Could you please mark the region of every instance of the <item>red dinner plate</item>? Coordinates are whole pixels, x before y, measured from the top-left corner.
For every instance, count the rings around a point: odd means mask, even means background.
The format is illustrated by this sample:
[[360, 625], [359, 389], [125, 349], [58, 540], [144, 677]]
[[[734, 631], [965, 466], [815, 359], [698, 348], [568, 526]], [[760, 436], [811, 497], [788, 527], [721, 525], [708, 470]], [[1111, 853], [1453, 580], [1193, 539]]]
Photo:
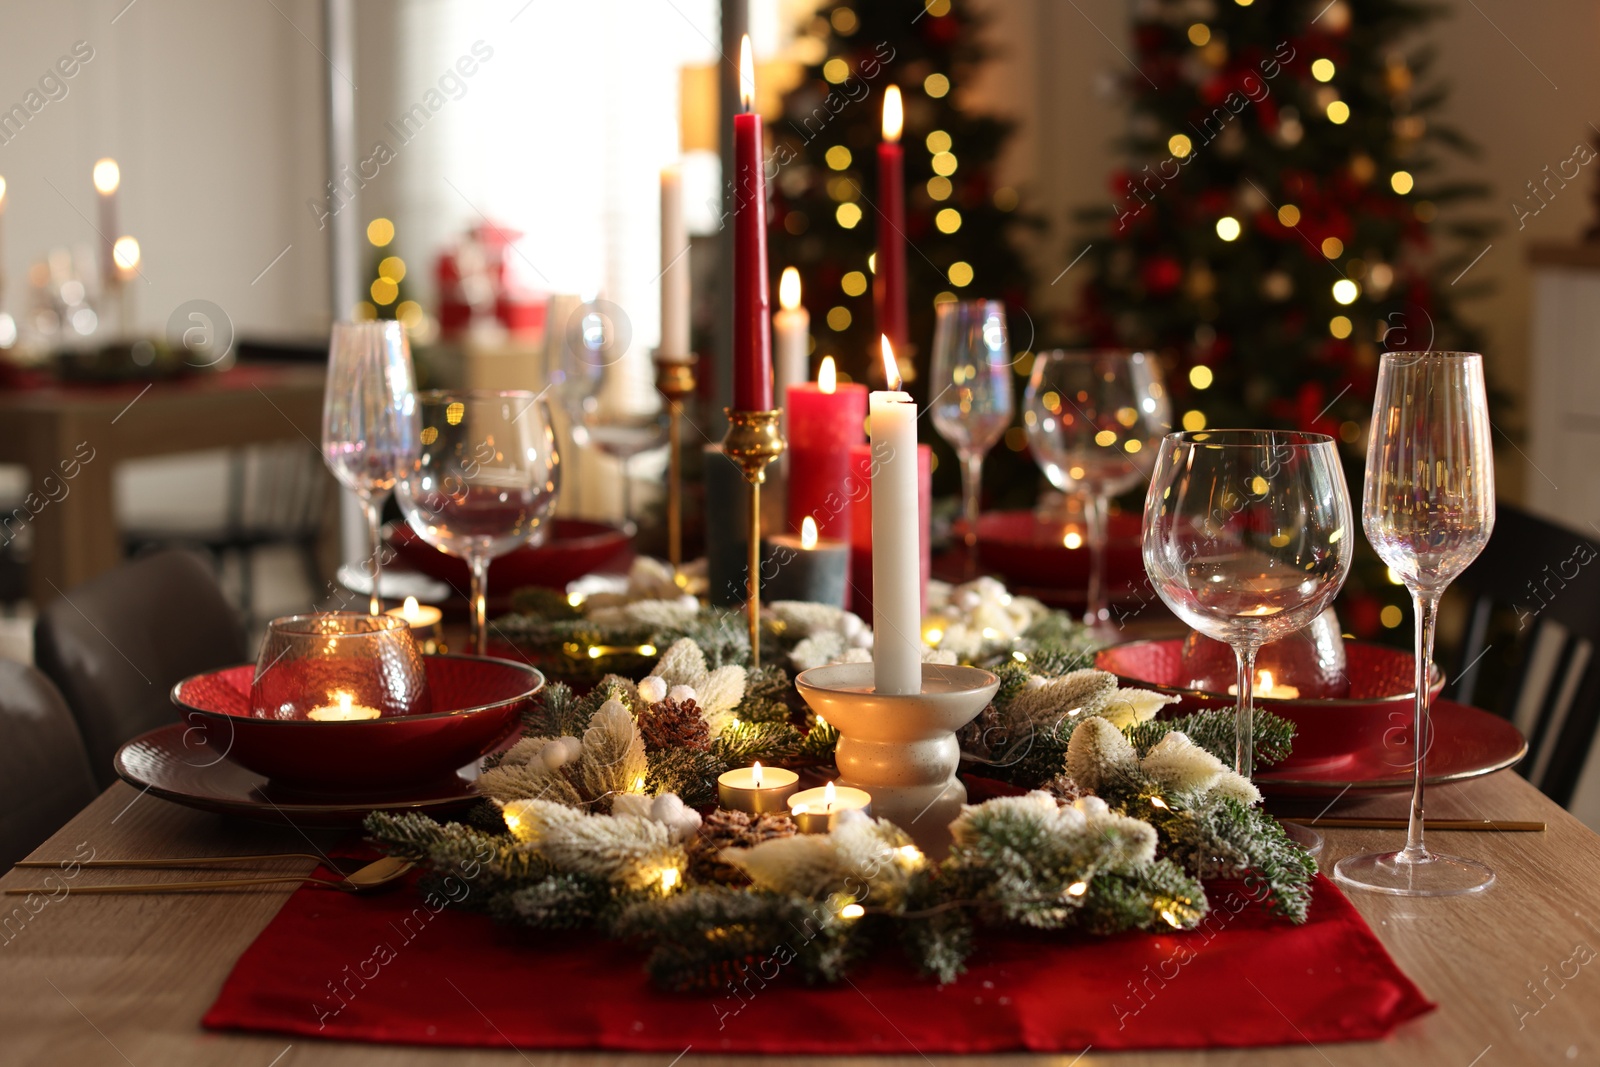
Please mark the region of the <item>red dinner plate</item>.
[[[1329, 796], [1403, 792], [1412, 788], [1414, 751], [1410, 710], [1391, 712], [1391, 725], [1384, 731], [1367, 735], [1363, 745], [1343, 757], [1306, 766], [1258, 770], [1253, 779], [1264, 794], [1275, 796]], [[1511, 722], [1489, 712], [1447, 700], [1436, 700], [1431, 710], [1431, 740], [1425, 761], [1425, 781], [1430, 785], [1461, 781], [1514, 766], [1529, 750], [1525, 739]]]
[[358, 824], [372, 811], [447, 813], [462, 810], [479, 799], [471, 781], [458, 775], [417, 786], [355, 794], [320, 795], [277, 787], [264, 776], [235, 763], [207, 742], [205, 732], [180, 722], [161, 727], [128, 741], [118, 750], [113, 764], [119, 776], [134, 787], [166, 800], [201, 810], [278, 823], [287, 820], [295, 825], [340, 826]]

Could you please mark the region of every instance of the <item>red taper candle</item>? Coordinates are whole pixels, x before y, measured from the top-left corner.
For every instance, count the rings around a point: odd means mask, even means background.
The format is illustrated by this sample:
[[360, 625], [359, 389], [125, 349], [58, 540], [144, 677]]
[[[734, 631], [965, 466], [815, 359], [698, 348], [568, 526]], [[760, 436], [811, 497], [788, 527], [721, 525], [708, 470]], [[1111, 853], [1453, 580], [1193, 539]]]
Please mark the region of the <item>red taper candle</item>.
[[874, 294], [877, 331], [887, 337], [896, 352], [908, 352], [903, 152], [900, 140], [903, 124], [902, 100], [899, 87], [892, 85], [885, 90], [882, 126], [883, 139], [878, 148], [877, 246]]
[[740, 49], [740, 88], [744, 112], [734, 116], [734, 225], [735, 229], [733, 325], [734, 409], [763, 412], [773, 408], [769, 286], [767, 271], [765, 193], [761, 117], [753, 112], [754, 70], [749, 36], [744, 37]]
[[789, 386], [786, 395], [790, 468], [788, 484], [788, 528], [799, 533], [806, 517], [814, 519], [822, 537], [844, 541], [850, 540], [852, 502], [847, 488], [850, 449], [865, 442], [864, 423], [868, 408], [867, 387], [856, 383], [838, 383], [832, 357], [825, 357], [816, 383], [805, 382]]

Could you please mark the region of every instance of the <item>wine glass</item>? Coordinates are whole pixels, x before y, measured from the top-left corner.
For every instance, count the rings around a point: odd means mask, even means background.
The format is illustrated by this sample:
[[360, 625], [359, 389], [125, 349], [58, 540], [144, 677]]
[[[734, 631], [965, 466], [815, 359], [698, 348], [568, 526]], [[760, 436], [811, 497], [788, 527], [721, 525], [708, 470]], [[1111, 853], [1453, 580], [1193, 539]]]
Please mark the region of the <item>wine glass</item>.
[[371, 578], [370, 615], [381, 615], [380, 578], [381, 563], [380, 518], [383, 503], [402, 475], [414, 465], [420, 445], [414, 370], [406, 332], [398, 320], [335, 324], [332, 331], [323, 418], [322, 450], [325, 461], [339, 481], [358, 496], [367, 521], [371, 553], [368, 561]]
[[983, 460], [986, 454], [1003, 435], [1013, 416], [1012, 363], [1003, 302], [983, 300], [941, 303], [937, 306], [930, 389], [934, 395], [929, 405], [935, 430], [956, 450], [962, 466], [962, 496], [969, 577], [976, 573], [976, 549]]
[[1171, 424], [1170, 402], [1154, 358], [1144, 353], [1112, 351], [1069, 352], [1059, 350], [1037, 353], [1025, 396], [1024, 425], [1034, 457], [1050, 482], [1063, 493], [1084, 492], [1091, 570], [1084, 621], [1091, 626], [1107, 623], [1110, 615], [1104, 578], [1109, 498], [1133, 488], [1141, 479], [1162, 436]]
[[637, 455], [658, 449], [665, 445], [668, 429], [668, 413], [659, 405], [652, 411], [627, 410], [614, 398], [589, 397], [584, 403], [581, 424], [588, 441], [601, 451], [619, 460], [622, 468], [622, 512], [625, 525], [632, 520], [630, 461]]
[[423, 393], [419, 398], [421, 452], [412, 469], [397, 483], [397, 498], [409, 525], [424, 540], [444, 552], [465, 559], [471, 571], [471, 599], [477, 655], [487, 654], [486, 589], [489, 562], [535, 537], [554, 511], [560, 480], [560, 461], [548, 406], [540, 396], [525, 392], [460, 391]]
[[1332, 602], [1348, 575], [1352, 556], [1353, 521], [1345, 480], [1334, 440], [1323, 435], [1274, 430], [1211, 430], [1169, 434], [1161, 443], [1144, 510], [1142, 549], [1146, 570], [1159, 597], [1187, 626], [1233, 647], [1238, 691], [1235, 770], [1248, 778], [1253, 770], [1253, 694], [1256, 654], [1262, 645], [1285, 638], [1311, 624]]
[[1424, 845], [1425, 742], [1429, 729], [1429, 677], [1438, 604], [1446, 587], [1477, 557], [1489, 540], [1495, 521], [1493, 454], [1481, 354], [1442, 352], [1392, 352], [1381, 357], [1367, 461], [1363, 503], [1364, 532], [1380, 558], [1398, 573], [1411, 594], [1416, 615], [1415, 634], [1414, 782], [1406, 846], [1401, 851], [1350, 856], [1337, 863], [1334, 876], [1344, 884], [1398, 895], [1435, 897], [1487, 890], [1495, 873], [1481, 862], [1429, 852]]

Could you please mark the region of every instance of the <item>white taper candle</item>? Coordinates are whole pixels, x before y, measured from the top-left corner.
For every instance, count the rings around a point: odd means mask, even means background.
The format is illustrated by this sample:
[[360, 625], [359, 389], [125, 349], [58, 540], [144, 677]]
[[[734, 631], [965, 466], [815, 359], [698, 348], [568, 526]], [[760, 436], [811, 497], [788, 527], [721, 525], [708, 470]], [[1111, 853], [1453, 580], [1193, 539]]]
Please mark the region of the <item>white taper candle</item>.
[[690, 357], [689, 307], [690, 303], [689, 242], [683, 214], [681, 176], [677, 165], [663, 168], [660, 177], [661, 215], [661, 336], [658, 354], [675, 360], [687, 361]]
[[890, 694], [913, 694], [921, 691], [920, 569], [917, 432], [917, 407], [908, 393], [899, 391], [900, 377], [890, 343], [885, 336], [881, 342], [890, 391], [873, 391], [869, 398], [869, 433], [872, 462], [872, 540], [875, 691]]

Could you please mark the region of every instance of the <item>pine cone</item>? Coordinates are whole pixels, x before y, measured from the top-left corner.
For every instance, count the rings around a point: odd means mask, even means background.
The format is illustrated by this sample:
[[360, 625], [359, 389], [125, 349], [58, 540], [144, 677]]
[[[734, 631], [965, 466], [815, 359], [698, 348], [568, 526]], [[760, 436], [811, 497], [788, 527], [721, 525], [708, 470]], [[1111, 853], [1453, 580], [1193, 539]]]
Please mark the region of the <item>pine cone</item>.
[[679, 702], [669, 698], [649, 706], [639, 716], [638, 725], [647, 750], [654, 751], [677, 748], [705, 751], [710, 748], [710, 729], [694, 700]]
[[741, 811], [718, 809], [706, 817], [697, 836], [688, 848], [690, 875], [698, 881], [742, 885], [748, 883], [748, 877], [736, 868], [721, 861], [718, 856], [724, 848], [749, 848], [767, 840], [792, 836], [798, 831], [788, 814], [762, 814], [753, 816]]
[[1082, 788], [1069, 775], [1059, 774], [1040, 785], [1039, 789], [1069, 803], [1082, 797], [1092, 795], [1090, 791]]

